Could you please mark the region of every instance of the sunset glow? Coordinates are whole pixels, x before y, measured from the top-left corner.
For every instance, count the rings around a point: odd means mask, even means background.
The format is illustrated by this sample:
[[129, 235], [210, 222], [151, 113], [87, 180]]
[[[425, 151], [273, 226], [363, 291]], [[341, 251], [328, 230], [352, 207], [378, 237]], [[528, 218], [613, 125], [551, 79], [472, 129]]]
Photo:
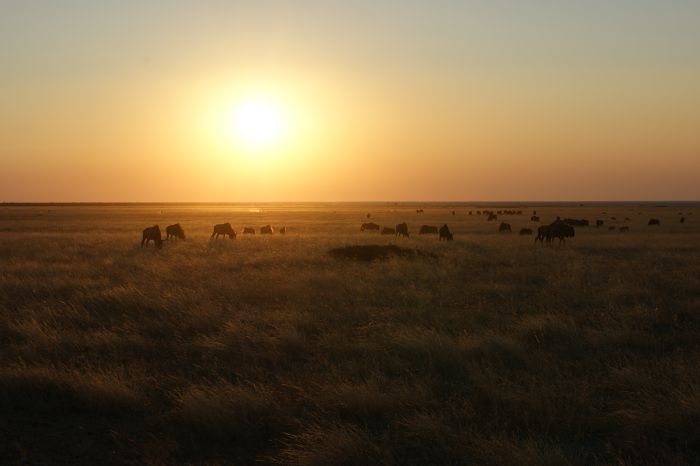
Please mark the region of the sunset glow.
[[232, 136], [244, 144], [254, 147], [263, 147], [278, 143], [284, 129], [283, 118], [281, 111], [269, 103], [260, 101], [251, 100], [245, 102], [238, 108], [234, 112], [229, 123]]
[[660, 6], [647, 2], [616, 2], [597, 8], [576, 2], [439, 2], [435, 4], [309, 2], [276, 4], [274, 8], [257, 3], [219, 2], [205, 7], [185, 2], [169, 5], [165, 16], [155, 2], [108, 2], [107, 7], [80, 0], [67, 5], [62, 2], [9, 2], [0, 6], [0, 139], [0, 199], [7, 201], [116, 201], [339, 200], [697, 199], [700, 143], [696, 132], [700, 121], [700, 61], [697, 55], [699, 3], [681, 2]]

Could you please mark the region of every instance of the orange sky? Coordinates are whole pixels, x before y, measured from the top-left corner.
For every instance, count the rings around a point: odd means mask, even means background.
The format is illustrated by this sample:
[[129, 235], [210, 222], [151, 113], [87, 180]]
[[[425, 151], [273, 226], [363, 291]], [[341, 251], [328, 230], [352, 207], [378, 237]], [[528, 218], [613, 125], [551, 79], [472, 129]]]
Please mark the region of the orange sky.
[[[0, 7], [0, 201], [328, 201], [351, 200], [577, 200], [700, 199], [700, 72], [698, 3], [680, 1], [666, 7], [650, 1], [591, 2], [575, 6], [540, 0], [526, 8], [516, 1], [452, 2], [307, 2], [256, 2], [255, 6], [225, 2], [70, 2], [4, 2]], [[280, 113], [284, 132], [262, 147], [247, 147], [231, 127], [231, 116], [247, 101], [265, 101]]]

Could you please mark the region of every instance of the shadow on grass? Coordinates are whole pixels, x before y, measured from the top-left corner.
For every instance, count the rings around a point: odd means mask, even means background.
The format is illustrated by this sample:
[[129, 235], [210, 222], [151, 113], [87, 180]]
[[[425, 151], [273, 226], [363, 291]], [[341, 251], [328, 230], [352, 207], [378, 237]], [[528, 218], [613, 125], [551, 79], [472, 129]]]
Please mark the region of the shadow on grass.
[[357, 245], [335, 248], [328, 251], [331, 256], [337, 259], [344, 259], [365, 262], [370, 262], [376, 260], [386, 260], [395, 257], [407, 258], [412, 259], [421, 257], [436, 258], [434, 254], [424, 252], [416, 249], [402, 248], [395, 245]]

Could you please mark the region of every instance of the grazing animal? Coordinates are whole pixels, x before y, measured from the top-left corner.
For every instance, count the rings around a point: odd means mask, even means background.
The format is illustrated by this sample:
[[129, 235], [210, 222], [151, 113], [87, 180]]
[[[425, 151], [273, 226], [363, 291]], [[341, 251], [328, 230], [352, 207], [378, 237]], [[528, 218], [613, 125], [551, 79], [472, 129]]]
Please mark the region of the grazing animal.
[[619, 233], [623, 233], [631, 231], [629, 230], [631, 229], [627, 226], [623, 226], [619, 228]]
[[402, 236], [409, 237], [409, 233], [407, 224], [405, 223], [400, 223], [402, 224], [397, 224], [395, 229], [396, 231], [396, 235], [398, 236]]
[[685, 219], [686, 221], [685, 217], [681, 217], [680, 219], [680, 223], [685, 223]]
[[232, 227], [230, 223], [227, 223], [215, 225], [211, 238], [215, 237], [217, 238], [221, 235], [225, 237], [227, 236], [231, 239], [236, 239], [236, 233]]
[[535, 239], [535, 242], [540, 241], [542, 244], [546, 238], [548, 244], [550, 241], [550, 225], [543, 225], [539, 227], [538, 228], [538, 233]]
[[469, 211], [469, 214], [470, 216], [474, 214], [473, 213], [472, 211]]
[[439, 241], [442, 241], [443, 239], [447, 241], [452, 241], [453, 239], [453, 235], [450, 231], [448, 226], [445, 223], [439, 230]]
[[482, 213], [479, 209], [477, 212], [477, 215], [481, 215]]
[[499, 232], [511, 232], [511, 225], [508, 223], [502, 222], [499, 226]]
[[540, 220], [539, 216], [534, 215], [532, 216], [531, 217], [531, 221], [535, 222], [539, 222]]
[[528, 228], [522, 228], [519, 233], [521, 235], [532, 235], [533, 233], [532, 229]]
[[537, 215], [537, 211], [535, 210], [534, 209], [532, 215], [535, 216]]
[[361, 226], [361, 231], [370, 230], [379, 230], [380, 228], [381, 227], [377, 224], [372, 222], [368, 223], [363, 223]]
[[596, 227], [599, 227], [604, 225], [604, 221], [600, 219], [597, 219], [596, 222]]
[[179, 223], [178, 224], [170, 225], [166, 227], [166, 239], [170, 239], [171, 237], [179, 239], [184, 240], [186, 239], [184, 230]]
[[490, 213], [487, 220], [490, 221], [496, 221], [497, 219], [497, 215], [493, 213]]
[[629, 217], [625, 217], [625, 221], [630, 221], [630, 218]]
[[255, 229], [251, 227], [244, 227], [243, 232], [243, 234], [255, 234]]
[[384, 228], [381, 232], [382, 235], [396, 235], [396, 230], [393, 228], [388, 227], [384, 227]]
[[615, 230], [615, 226], [609, 226], [608, 230], [610, 231], [614, 231]]
[[162, 241], [161, 231], [158, 225], [154, 225], [143, 230], [141, 245], [143, 248], [144, 244], [146, 247], [150, 241], [154, 241], [156, 247], [161, 249], [163, 240]]
[[417, 208], [416, 213], [422, 213], [425, 211], [422, 209], [418, 209]]
[[286, 234], [286, 226], [284, 226], [280, 228], [279, 233], [283, 235]]
[[435, 226], [423, 225], [420, 228], [419, 233], [420, 235], [427, 234], [438, 234], [438, 227]]
[[562, 242], [566, 242], [566, 237], [575, 237], [575, 231], [573, 227], [565, 223], [560, 221], [556, 221], [550, 225], [549, 233], [548, 238], [548, 242], [550, 242], [555, 238], [559, 239], [560, 246]]
[[366, 216], [366, 218], [369, 218], [367, 219], [371, 218], [371, 214], [369, 213], [367, 213]]
[[269, 225], [267, 225], [261, 228], [261, 234], [273, 234], [274, 232], [274, 228]]
[[612, 220], [614, 221], [618, 219], [615, 217], [611, 217], [611, 221]]
[[660, 221], [657, 219], [651, 219], [648, 221], [648, 225], [651, 226], [660, 226]]

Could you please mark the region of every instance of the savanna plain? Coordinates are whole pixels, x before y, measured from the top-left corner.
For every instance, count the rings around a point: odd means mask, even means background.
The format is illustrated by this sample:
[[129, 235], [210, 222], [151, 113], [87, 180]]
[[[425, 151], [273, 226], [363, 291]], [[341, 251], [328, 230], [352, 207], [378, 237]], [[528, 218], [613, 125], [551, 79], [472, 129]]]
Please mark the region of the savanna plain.
[[[0, 205], [0, 464], [291, 464], [662, 465], [700, 464], [700, 210], [697, 204], [412, 204], [377, 203], [371, 204], [155, 205]], [[561, 246], [533, 244], [534, 236], [519, 236], [518, 230], [552, 222], [556, 216], [604, 221], [604, 227], [576, 227], [576, 235]], [[329, 254], [333, 247], [394, 244], [418, 253], [362, 262]], [[140, 246], [142, 229], [157, 224], [161, 227], [180, 222], [187, 235], [186, 241], [165, 241], [161, 249]], [[362, 221], [393, 227], [404, 220], [411, 231], [410, 239], [359, 231]], [[420, 225], [449, 225], [455, 240], [441, 243], [435, 235], [417, 235]], [[213, 224], [231, 222], [238, 239], [210, 239]], [[522, 215], [500, 215], [495, 223], [475, 211], [519, 209]], [[260, 226], [287, 227], [287, 234], [260, 235]], [[511, 223], [513, 233], [498, 233], [500, 221]], [[242, 227], [256, 227], [256, 235], [241, 235]], [[647, 226], [649, 218], [660, 219], [660, 226]], [[530, 221], [534, 209], [543, 222]]]

